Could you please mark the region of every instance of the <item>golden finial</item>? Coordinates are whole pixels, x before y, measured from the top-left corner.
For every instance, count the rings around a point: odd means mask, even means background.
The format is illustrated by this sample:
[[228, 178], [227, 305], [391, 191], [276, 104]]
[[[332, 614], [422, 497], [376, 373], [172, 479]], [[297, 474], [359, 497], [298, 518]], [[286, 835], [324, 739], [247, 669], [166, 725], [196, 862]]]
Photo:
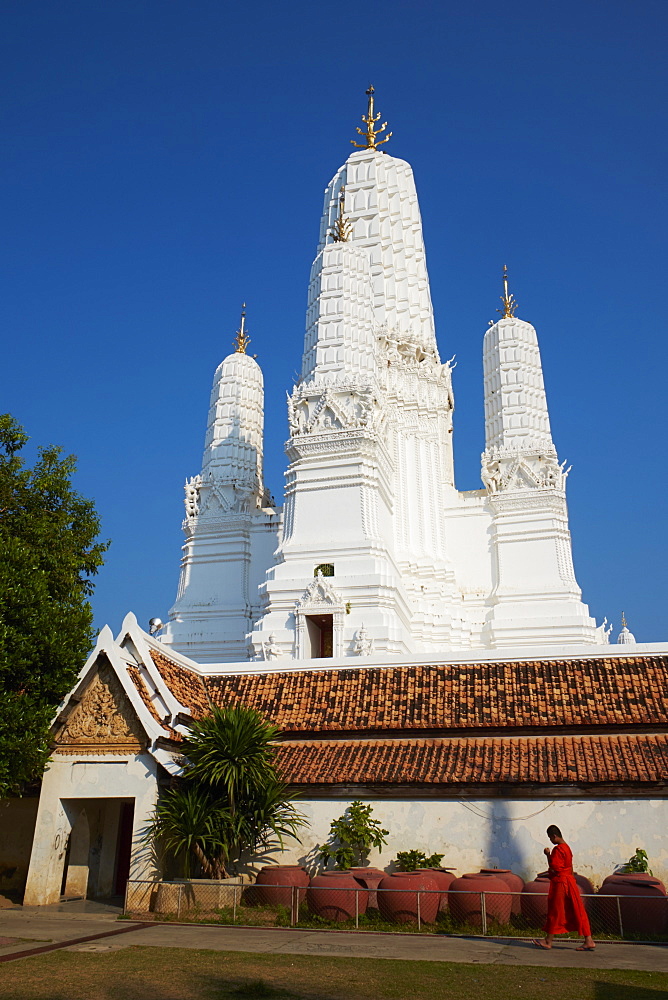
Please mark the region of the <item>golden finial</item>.
[[622, 612], [622, 628], [627, 628], [627, 625], [624, 612]]
[[378, 140], [378, 136], [387, 128], [387, 122], [383, 123], [377, 130], [374, 124], [379, 121], [381, 117], [380, 113], [374, 115], [374, 87], [370, 86], [366, 93], [368, 97], [368, 107], [366, 116], [362, 115], [361, 120], [365, 123], [367, 127], [365, 131], [358, 127], [356, 129], [359, 134], [365, 137], [367, 143], [363, 144], [358, 143], [354, 140], [350, 140], [355, 147], [375, 150], [380, 145], [388, 141], [391, 137], [393, 133], [389, 132], [386, 137]]
[[248, 334], [245, 328], [246, 308], [246, 303], [243, 303], [242, 307], [240, 328], [237, 332], [236, 337], [233, 343], [235, 346], [235, 352], [245, 354], [251, 339]]
[[503, 310], [497, 309], [496, 311], [502, 314], [502, 318], [513, 318], [518, 307], [513, 295], [509, 294], [508, 285], [508, 275], [507, 266], [504, 264], [503, 273], [503, 278], [504, 294], [500, 297], [503, 305]]
[[339, 194], [339, 207], [338, 216], [334, 223], [331, 232], [331, 236], [335, 242], [347, 242], [350, 238], [352, 234], [352, 223], [346, 219], [344, 215], [345, 195], [345, 186], [341, 186]]

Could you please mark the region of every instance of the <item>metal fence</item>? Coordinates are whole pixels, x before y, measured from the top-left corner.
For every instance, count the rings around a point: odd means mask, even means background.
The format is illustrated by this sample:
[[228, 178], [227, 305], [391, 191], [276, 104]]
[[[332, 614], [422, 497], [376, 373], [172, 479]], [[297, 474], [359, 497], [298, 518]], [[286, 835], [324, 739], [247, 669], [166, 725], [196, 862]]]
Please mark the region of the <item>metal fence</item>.
[[[190, 921], [251, 926], [275, 926], [421, 932], [506, 937], [533, 937], [541, 935], [547, 912], [547, 894], [520, 892], [501, 893], [436, 891], [423, 889], [380, 889], [251, 884], [232, 879], [221, 882], [202, 880], [162, 882], [131, 881], [127, 884], [124, 911], [126, 915], [170, 921]], [[663, 896], [595, 894], [581, 894], [595, 937], [620, 939], [668, 941], [668, 898]]]

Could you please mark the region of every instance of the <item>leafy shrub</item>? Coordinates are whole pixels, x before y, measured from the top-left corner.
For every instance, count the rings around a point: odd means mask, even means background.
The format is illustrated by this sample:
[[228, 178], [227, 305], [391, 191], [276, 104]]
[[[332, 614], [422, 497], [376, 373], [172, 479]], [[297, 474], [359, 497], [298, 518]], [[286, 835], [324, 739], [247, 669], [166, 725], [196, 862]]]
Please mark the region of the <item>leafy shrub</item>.
[[653, 873], [649, 867], [647, 854], [643, 849], [637, 848], [635, 853], [626, 863], [621, 870], [625, 873], [646, 873], [653, 876]]
[[372, 806], [354, 799], [343, 815], [331, 823], [329, 841], [319, 849], [319, 858], [326, 863], [333, 859], [338, 867], [345, 869], [352, 867], [357, 862], [367, 860], [371, 848], [379, 850], [385, 845], [389, 831], [381, 828], [380, 821], [371, 818]]
[[399, 851], [393, 863], [399, 871], [413, 871], [419, 868], [438, 868], [444, 856], [443, 854], [434, 853], [428, 856], [423, 851], [415, 850]]

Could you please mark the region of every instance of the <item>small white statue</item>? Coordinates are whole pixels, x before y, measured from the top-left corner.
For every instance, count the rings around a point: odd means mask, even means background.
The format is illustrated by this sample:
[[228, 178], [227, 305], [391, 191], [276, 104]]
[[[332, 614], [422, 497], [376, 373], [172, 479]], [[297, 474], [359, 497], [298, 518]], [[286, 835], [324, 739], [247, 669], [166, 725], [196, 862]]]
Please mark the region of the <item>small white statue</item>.
[[281, 656], [281, 652], [279, 647], [276, 643], [276, 638], [274, 633], [269, 635], [267, 642], [263, 642], [262, 645], [264, 655], [264, 659], [268, 661], [275, 660]]
[[361, 656], [368, 656], [372, 654], [373, 650], [373, 640], [368, 635], [363, 623], [357, 633], [355, 646], [354, 647], [354, 654]]
[[185, 504], [186, 514], [188, 518], [194, 518], [200, 513], [199, 506], [201, 480], [201, 476], [196, 476], [189, 479], [185, 485]]

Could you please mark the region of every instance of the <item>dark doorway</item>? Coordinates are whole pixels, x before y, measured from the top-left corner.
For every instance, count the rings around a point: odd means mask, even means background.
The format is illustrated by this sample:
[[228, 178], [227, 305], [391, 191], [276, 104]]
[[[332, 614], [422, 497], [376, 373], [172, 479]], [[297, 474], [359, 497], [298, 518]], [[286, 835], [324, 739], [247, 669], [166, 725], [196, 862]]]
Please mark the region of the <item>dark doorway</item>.
[[310, 658], [331, 658], [333, 655], [333, 615], [317, 615], [306, 617], [306, 621], [310, 645]]
[[124, 895], [130, 871], [134, 810], [134, 803], [123, 802], [121, 806], [118, 835], [118, 842], [115, 871], [114, 895]]

